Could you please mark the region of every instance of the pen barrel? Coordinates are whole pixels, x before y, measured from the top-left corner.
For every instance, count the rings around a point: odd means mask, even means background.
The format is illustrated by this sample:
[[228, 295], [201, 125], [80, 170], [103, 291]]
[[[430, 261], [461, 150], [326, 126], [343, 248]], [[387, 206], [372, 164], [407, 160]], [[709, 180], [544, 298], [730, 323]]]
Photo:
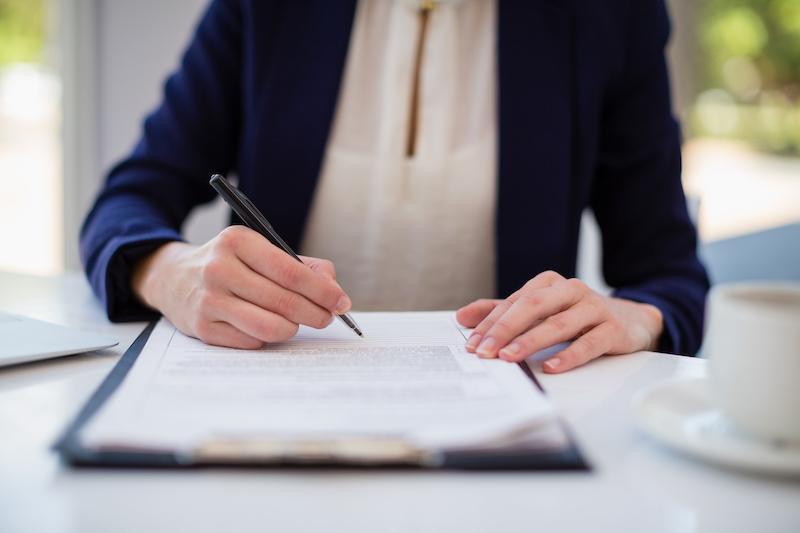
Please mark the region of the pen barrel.
[[357, 333], [360, 337], [364, 337], [363, 336], [362, 332], [359, 327], [348, 313], [337, 315], [337, 317], [343, 322], [351, 329]]

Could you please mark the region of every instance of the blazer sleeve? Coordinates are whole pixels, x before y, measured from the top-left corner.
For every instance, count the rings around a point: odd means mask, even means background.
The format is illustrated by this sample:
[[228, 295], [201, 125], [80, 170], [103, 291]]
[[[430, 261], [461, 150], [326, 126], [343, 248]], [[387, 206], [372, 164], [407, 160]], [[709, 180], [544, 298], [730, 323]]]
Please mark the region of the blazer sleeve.
[[177, 71], [167, 79], [161, 105], [145, 119], [141, 137], [131, 154], [110, 171], [100, 192], [81, 229], [80, 253], [86, 274], [94, 291], [104, 304], [109, 318], [114, 321], [142, 320], [152, 318], [155, 313], [141, 305], [132, 293], [130, 285], [131, 269], [135, 262], [165, 242], [180, 240], [180, 227], [192, 208], [214, 198], [213, 192], [206, 182], [212, 172], [227, 173], [233, 168], [240, 127], [242, 16], [235, 0], [214, 0], [202, 17]]
[[612, 82], [605, 94], [596, 177], [590, 202], [601, 230], [604, 275], [615, 296], [654, 305], [663, 313], [664, 331], [659, 341], [659, 351], [690, 355], [696, 353], [702, 340], [705, 300], [709, 285], [705, 269], [698, 259], [696, 231], [689, 216], [681, 181], [680, 130], [672, 114], [668, 76], [664, 52], [669, 34], [669, 21], [663, 0], [637, 0], [629, 3], [632, 10], [629, 16], [625, 66], [620, 76]]

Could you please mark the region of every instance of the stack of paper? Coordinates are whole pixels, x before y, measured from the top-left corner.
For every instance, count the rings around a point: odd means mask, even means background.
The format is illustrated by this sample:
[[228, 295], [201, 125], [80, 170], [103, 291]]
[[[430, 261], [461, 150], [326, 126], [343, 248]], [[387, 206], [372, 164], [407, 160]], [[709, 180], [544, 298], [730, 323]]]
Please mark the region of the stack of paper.
[[302, 328], [293, 340], [254, 351], [238, 350], [209, 346], [181, 334], [168, 322], [162, 319], [121, 386], [81, 432], [82, 444], [95, 449], [171, 450], [190, 455], [221, 443], [275, 443], [282, 448], [336, 442], [391, 442], [422, 450], [483, 446], [523, 433], [553, 418], [552, 406], [518, 365], [496, 360], [482, 360], [464, 350], [465, 336], [450, 313], [367, 313], [354, 315], [366, 336], [361, 340], [337, 320], [324, 331]]

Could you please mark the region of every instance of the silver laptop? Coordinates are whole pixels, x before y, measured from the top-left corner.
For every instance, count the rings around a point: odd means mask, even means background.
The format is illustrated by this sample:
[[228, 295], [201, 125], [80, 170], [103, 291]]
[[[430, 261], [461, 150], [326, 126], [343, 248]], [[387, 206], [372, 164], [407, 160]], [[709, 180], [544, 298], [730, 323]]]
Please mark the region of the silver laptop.
[[92, 333], [32, 319], [25, 317], [0, 312], [0, 367], [26, 362], [75, 354], [107, 348], [117, 345], [118, 341], [109, 335]]

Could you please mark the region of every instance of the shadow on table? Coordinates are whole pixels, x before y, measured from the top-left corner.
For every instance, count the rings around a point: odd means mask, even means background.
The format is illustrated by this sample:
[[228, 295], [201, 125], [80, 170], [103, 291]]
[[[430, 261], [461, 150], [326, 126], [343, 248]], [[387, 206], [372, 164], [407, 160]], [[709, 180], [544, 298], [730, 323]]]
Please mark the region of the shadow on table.
[[0, 368], [0, 391], [12, 390], [28, 386], [41, 384], [89, 372], [95, 372], [99, 370], [108, 371], [120, 355], [119, 349], [110, 348], [85, 353], [17, 364]]

